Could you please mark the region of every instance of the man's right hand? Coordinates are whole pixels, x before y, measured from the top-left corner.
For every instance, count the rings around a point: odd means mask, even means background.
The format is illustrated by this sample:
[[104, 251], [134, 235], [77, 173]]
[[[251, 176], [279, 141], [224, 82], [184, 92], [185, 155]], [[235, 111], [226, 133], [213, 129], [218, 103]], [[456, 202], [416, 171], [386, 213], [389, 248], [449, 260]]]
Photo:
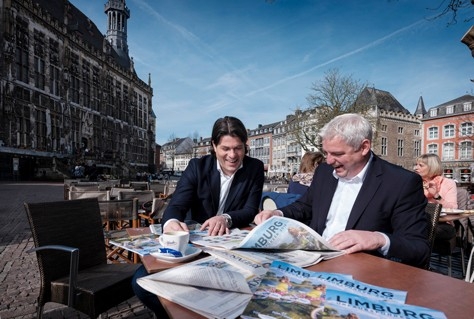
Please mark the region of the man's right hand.
[[282, 213], [278, 210], [263, 210], [255, 216], [254, 221], [254, 223], [258, 225], [262, 223], [273, 216], [282, 216]]
[[177, 220], [169, 220], [166, 224], [163, 230], [163, 232], [176, 231], [189, 231], [188, 227], [187, 226], [184, 222], [180, 222]]

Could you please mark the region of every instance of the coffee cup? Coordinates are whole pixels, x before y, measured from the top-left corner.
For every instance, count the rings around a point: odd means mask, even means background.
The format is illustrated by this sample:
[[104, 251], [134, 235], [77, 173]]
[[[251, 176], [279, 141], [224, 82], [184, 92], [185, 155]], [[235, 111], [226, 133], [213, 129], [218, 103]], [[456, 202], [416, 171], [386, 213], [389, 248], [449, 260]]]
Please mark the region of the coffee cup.
[[167, 231], [169, 232], [165, 232], [159, 237], [159, 241], [161, 245], [165, 248], [167, 248], [175, 250], [180, 252], [183, 256], [185, 255], [189, 240], [189, 232], [183, 231]]

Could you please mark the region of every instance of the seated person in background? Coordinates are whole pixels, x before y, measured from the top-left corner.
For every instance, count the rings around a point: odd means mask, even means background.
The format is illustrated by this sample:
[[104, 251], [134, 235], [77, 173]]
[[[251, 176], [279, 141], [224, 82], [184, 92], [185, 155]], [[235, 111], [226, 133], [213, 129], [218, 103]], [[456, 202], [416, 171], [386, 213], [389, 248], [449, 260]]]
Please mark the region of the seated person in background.
[[[435, 203], [440, 203], [444, 209], [454, 209], [458, 208], [457, 199], [457, 188], [454, 180], [442, 176], [443, 167], [440, 158], [435, 154], [423, 154], [416, 159], [415, 172], [420, 175], [423, 181], [423, 190], [428, 202]], [[449, 240], [456, 237], [456, 232], [453, 222], [449, 223], [439, 223], [435, 231], [435, 240]]]
[[[264, 180], [264, 170], [263, 163], [259, 160], [246, 156], [248, 136], [246, 128], [240, 120], [234, 117], [227, 116], [217, 120], [214, 124], [211, 137], [212, 146], [211, 155], [192, 159], [183, 173], [171, 200], [163, 215], [163, 232], [175, 230], [189, 230], [184, 221], [189, 211], [191, 219], [201, 224], [201, 230], [207, 230], [210, 235], [222, 235], [230, 232], [230, 227], [246, 227], [252, 222], [259, 209]], [[136, 295], [148, 308], [155, 312], [157, 318], [168, 318], [167, 314], [156, 296], [140, 287], [136, 282], [138, 278], [148, 275], [143, 265], [137, 271], [133, 279], [132, 285]]]
[[324, 161], [324, 157], [322, 153], [318, 152], [314, 152], [308, 151], [302, 157], [298, 173], [294, 175], [289, 183], [288, 192], [294, 194], [299, 194], [303, 195], [311, 184], [313, 178], [314, 172], [319, 164]]
[[419, 175], [382, 160], [371, 152], [372, 126], [368, 121], [358, 114], [345, 114], [336, 117], [324, 126], [320, 132], [322, 147], [326, 156], [326, 163], [321, 163], [315, 173], [312, 184], [304, 195], [293, 203], [278, 210], [264, 210], [255, 217], [257, 225], [274, 215], [284, 216], [301, 221], [310, 220], [309, 226], [319, 233], [337, 249], [350, 253], [363, 251], [424, 268], [429, 259], [430, 251], [428, 240], [428, 223], [425, 211], [426, 199], [422, 190], [422, 181]]

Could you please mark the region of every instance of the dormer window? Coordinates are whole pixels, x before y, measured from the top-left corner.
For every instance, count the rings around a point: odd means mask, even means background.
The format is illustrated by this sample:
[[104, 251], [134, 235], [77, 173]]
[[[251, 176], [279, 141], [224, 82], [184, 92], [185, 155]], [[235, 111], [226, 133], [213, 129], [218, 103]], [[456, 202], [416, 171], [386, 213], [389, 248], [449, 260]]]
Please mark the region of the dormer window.
[[453, 114], [454, 110], [454, 106], [447, 106], [446, 109], [446, 114]]
[[471, 111], [472, 107], [472, 102], [467, 102], [463, 104], [463, 111]]
[[437, 108], [433, 108], [435, 109], [431, 109], [430, 112], [430, 116], [433, 117], [437, 116]]

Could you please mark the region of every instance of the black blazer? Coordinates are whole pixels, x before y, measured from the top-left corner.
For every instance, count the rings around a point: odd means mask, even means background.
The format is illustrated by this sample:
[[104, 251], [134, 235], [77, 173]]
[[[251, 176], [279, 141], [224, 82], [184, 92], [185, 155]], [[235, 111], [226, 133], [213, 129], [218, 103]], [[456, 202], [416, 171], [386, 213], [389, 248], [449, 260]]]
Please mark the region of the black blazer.
[[[424, 209], [427, 202], [423, 193], [422, 180], [419, 175], [387, 162], [374, 155], [363, 184], [352, 209], [345, 230], [351, 229], [383, 232], [390, 238], [390, 248], [386, 257], [416, 266], [424, 266], [430, 256], [430, 250], [428, 240], [428, 223]], [[331, 203], [338, 181], [332, 174], [333, 168], [325, 163], [319, 166], [315, 173], [312, 184], [306, 193], [294, 203], [281, 209], [285, 216], [308, 222], [311, 228], [322, 234], [326, 226], [326, 220]]]
[[[213, 155], [208, 155], [198, 159], [192, 159], [182, 175], [173, 194], [170, 202], [164, 213], [162, 221], [163, 225], [170, 219], [177, 219], [181, 221], [185, 220], [187, 212], [190, 211], [192, 219], [200, 223], [216, 215], [218, 210], [220, 194], [220, 174], [217, 168], [217, 158]], [[236, 172], [225, 204], [224, 213], [229, 214], [232, 218], [233, 227], [246, 227], [253, 221], [255, 216], [259, 211], [259, 204], [261, 199], [264, 180], [264, 170], [263, 163], [259, 160], [245, 156], [243, 162], [243, 167]]]

